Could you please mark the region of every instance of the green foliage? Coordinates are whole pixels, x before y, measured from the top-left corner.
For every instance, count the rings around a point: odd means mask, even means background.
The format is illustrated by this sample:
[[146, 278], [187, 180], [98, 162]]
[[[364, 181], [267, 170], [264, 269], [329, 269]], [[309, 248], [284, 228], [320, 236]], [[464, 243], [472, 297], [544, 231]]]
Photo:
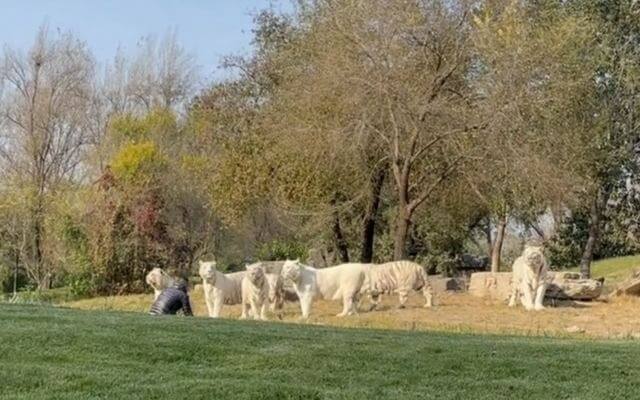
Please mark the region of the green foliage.
[[13, 281], [13, 269], [7, 264], [0, 262], [0, 293], [4, 293], [12, 291]]
[[[105, 131], [94, 133], [102, 142], [69, 150], [70, 165], [48, 165], [47, 171], [72, 171], [81, 158], [83, 174], [63, 173], [43, 185], [32, 177], [29, 154], [21, 154], [0, 182], [0, 280], [6, 291], [14, 258], [21, 258], [21, 278], [34, 275], [32, 285], [66, 284], [74, 295], [144, 291], [144, 273], [156, 266], [191, 275], [196, 256], [215, 253], [222, 267], [241, 268], [246, 259], [306, 258], [311, 252], [324, 262], [335, 260], [336, 248], [347, 249], [352, 261], [366, 251], [370, 232], [375, 232], [373, 260], [380, 263], [405, 254], [434, 271], [452, 275], [478, 230], [478, 223], [507, 215], [513, 224], [530, 224], [549, 209], [570, 208], [574, 219], [560, 227], [550, 246], [552, 264], [561, 267], [575, 266], [585, 243], [588, 221], [580, 208], [597, 189], [610, 192], [638, 173], [631, 151], [638, 142], [637, 131], [640, 32], [637, 1], [491, 1], [478, 3], [456, 0], [406, 2], [402, 0], [302, 1], [289, 16], [266, 11], [256, 14], [252, 54], [247, 57], [226, 57], [222, 67], [235, 69], [231, 79], [214, 83], [195, 98], [156, 99], [160, 85], [136, 95], [138, 104], [115, 104], [91, 121], [91, 128], [104, 126], [103, 116], [111, 116]], [[596, 258], [640, 251], [638, 208], [607, 210]], [[74, 104], [65, 123], [73, 123], [95, 93], [75, 99], [76, 93], [94, 85], [77, 77], [83, 84], [68, 93]], [[507, 263], [521, 250], [523, 238], [510, 232], [501, 255]], [[185, 63], [176, 63], [173, 84], [191, 72]], [[184, 114], [165, 108], [178, 101], [189, 105]], [[59, 159], [47, 153], [47, 165]], [[38, 269], [25, 274], [26, 265]]]
[[141, 117], [135, 116], [131, 114], [125, 114], [116, 116], [111, 119], [109, 125], [109, 133], [113, 136], [116, 141], [139, 141], [146, 140], [152, 137], [159, 138], [164, 138], [173, 136], [177, 130], [178, 127], [175, 115], [171, 110], [160, 108], [156, 108]]
[[[148, 197], [142, 197], [143, 204], [136, 204], [140, 198], [137, 194], [132, 198], [127, 197], [126, 193], [111, 191], [108, 198], [104, 199], [100, 206], [105, 207], [100, 214], [96, 215], [91, 227], [92, 270], [99, 293], [140, 292], [144, 290], [144, 278], [147, 271], [154, 267], [166, 268], [171, 266], [171, 242], [167, 235], [166, 224], [162, 216], [162, 205], [153, 201]], [[83, 279], [87, 279], [88, 274], [79, 274], [78, 288], [84, 287]], [[149, 197], [149, 192], [141, 195]]]
[[35, 290], [31, 287], [26, 287], [17, 293], [17, 298], [11, 300], [14, 302], [20, 304], [59, 304], [64, 302], [77, 300], [81, 297], [77, 296], [66, 287], [57, 288], [53, 289]]
[[269, 261], [275, 261], [279, 260], [296, 259], [305, 260], [308, 254], [308, 250], [303, 243], [296, 241], [289, 241], [275, 240], [271, 242], [263, 244], [259, 249], [257, 253], [258, 260]]
[[208, 179], [210, 183], [207, 188], [207, 192], [211, 197], [211, 201], [220, 216], [229, 226], [241, 221], [243, 216], [247, 214], [249, 210], [263, 199], [268, 191], [267, 186], [274, 183], [270, 181], [268, 173], [269, 169], [268, 160], [265, 156], [263, 144], [258, 138], [250, 137], [236, 140], [226, 140], [222, 142], [222, 152], [219, 158], [206, 169], [210, 174]]
[[212, 241], [211, 228], [216, 223], [204, 192], [211, 179], [206, 168], [210, 162], [191, 147], [191, 136], [184, 134], [184, 125], [179, 123], [174, 112], [164, 109], [155, 109], [143, 115], [122, 115], [114, 117], [109, 126], [108, 137], [102, 150], [110, 155], [102, 174], [86, 198], [82, 212], [88, 216], [74, 222], [77, 227], [67, 226], [62, 237], [68, 237], [66, 256], [75, 267], [66, 278], [66, 282], [76, 294], [95, 293], [104, 294], [142, 292], [145, 288], [144, 277], [151, 268], [160, 267], [187, 278], [196, 250]]
[[[582, 256], [583, 249], [588, 237], [589, 222], [588, 213], [584, 210], [575, 210], [570, 217], [561, 222], [555, 234], [549, 242], [547, 248], [551, 265], [558, 268], [572, 268], [579, 264]], [[640, 250], [637, 243], [629, 239], [629, 227], [617, 218], [620, 211], [617, 206], [605, 212], [604, 219], [598, 243], [594, 253], [594, 260], [637, 254]]]
[[549, 258], [550, 265], [560, 269], [573, 267], [579, 264], [583, 247], [586, 242], [588, 235], [588, 214], [585, 212], [574, 212], [572, 216], [561, 222], [554, 235], [546, 246]]
[[460, 261], [457, 256], [444, 252], [438, 253], [430, 253], [417, 257], [416, 261], [425, 267], [430, 275], [435, 273], [445, 276], [453, 276], [460, 266]]
[[145, 141], [138, 143], [131, 143], [124, 145], [114, 157], [111, 163], [112, 170], [117, 177], [129, 183], [142, 183], [151, 179], [162, 171], [166, 166], [165, 158], [160, 154], [156, 145], [150, 141]]
[[111, 132], [130, 140], [139, 140], [145, 138], [147, 131], [147, 126], [137, 118], [130, 114], [119, 116], [111, 119], [109, 126]]
[[76, 297], [83, 297], [97, 293], [93, 271], [94, 267], [92, 263], [89, 245], [89, 239], [86, 232], [87, 226], [69, 213], [59, 216], [56, 226], [57, 234], [61, 244], [63, 254], [60, 257], [60, 261], [64, 266], [63, 270], [58, 273], [64, 277], [62, 281], [66, 287], [68, 287], [72, 295]]
[[88, 272], [82, 275], [78, 274], [71, 274], [67, 276], [66, 282], [71, 294], [78, 298], [89, 296], [97, 293], [97, 289], [93, 278], [90, 272]]

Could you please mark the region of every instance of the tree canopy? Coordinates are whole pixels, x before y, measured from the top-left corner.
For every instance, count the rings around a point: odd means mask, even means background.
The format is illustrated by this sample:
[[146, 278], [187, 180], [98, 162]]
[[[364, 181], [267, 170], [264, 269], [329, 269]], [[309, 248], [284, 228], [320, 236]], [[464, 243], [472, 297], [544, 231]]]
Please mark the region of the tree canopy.
[[298, 0], [289, 14], [266, 9], [255, 14], [252, 52], [226, 56], [222, 63], [230, 78], [203, 83], [194, 59], [180, 44], [175, 32], [142, 40], [131, 58], [121, 52], [104, 68], [99, 69], [86, 43], [69, 33], [53, 33], [43, 26], [28, 53], [6, 47], [0, 59], [0, 282], [6, 291], [13, 285], [43, 288], [66, 285], [81, 293], [109, 293], [142, 291], [145, 272], [158, 265], [187, 277], [193, 274], [195, 260], [214, 256], [229, 270], [259, 258], [303, 257], [318, 267], [354, 260], [369, 262], [408, 258], [427, 264], [431, 272], [455, 273], [469, 257], [488, 258], [494, 272], [506, 268], [524, 241], [544, 242], [556, 268], [579, 265], [586, 276], [593, 258], [638, 250], [638, 107], [640, 7], [636, 1], [398, 0]]

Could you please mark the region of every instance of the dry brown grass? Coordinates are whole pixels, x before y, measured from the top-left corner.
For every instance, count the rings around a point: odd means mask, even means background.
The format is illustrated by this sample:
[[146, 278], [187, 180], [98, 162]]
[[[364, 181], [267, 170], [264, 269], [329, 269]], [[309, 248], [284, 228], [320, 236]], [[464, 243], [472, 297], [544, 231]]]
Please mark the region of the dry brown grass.
[[[551, 335], [556, 336], [577, 335], [589, 337], [610, 338], [640, 337], [640, 299], [622, 297], [609, 302], [599, 301], [588, 303], [562, 303], [541, 312], [527, 312], [520, 307], [512, 309], [503, 304], [475, 298], [463, 293], [444, 293], [436, 298], [436, 307], [429, 309], [421, 308], [423, 300], [418, 294], [411, 297], [407, 309], [396, 309], [396, 297], [385, 297], [380, 311], [362, 312], [355, 316], [340, 318], [334, 316], [341, 310], [340, 302], [318, 301], [314, 303], [309, 323], [350, 327], [413, 330], [432, 330], [527, 335]], [[63, 304], [69, 307], [83, 309], [147, 312], [153, 297], [149, 294], [87, 299]], [[201, 289], [192, 293], [192, 302], [196, 316], [206, 316], [206, 310]], [[294, 322], [299, 320], [299, 307], [296, 302], [285, 306], [285, 321]], [[224, 318], [239, 318], [241, 306], [225, 306], [222, 313]]]

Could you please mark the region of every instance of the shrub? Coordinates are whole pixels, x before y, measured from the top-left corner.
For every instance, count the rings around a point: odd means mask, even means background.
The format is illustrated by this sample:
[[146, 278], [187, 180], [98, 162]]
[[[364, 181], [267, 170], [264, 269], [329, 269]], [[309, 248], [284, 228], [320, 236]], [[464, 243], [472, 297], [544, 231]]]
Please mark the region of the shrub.
[[[584, 211], [576, 211], [562, 222], [547, 246], [551, 265], [560, 268], [572, 268], [579, 264], [583, 250], [588, 238], [589, 220], [588, 214]], [[614, 257], [636, 254], [639, 250], [637, 242], [630, 239], [629, 228], [627, 221], [623, 221], [606, 214], [598, 243], [594, 253], [594, 259]]]
[[153, 178], [157, 172], [161, 171], [166, 165], [166, 161], [152, 141], [144, 141], [137, 143], [131, 143], [124, 145], [114, 157], [111, 164], [112, 169], [116, 177], [128, 182], [143, 182]]
[[258, 251], [258, 257], [260, 260], [267, 261], [293, 259], [299, 259], [303, 260], [307, 258], [308, 252], [306, 248], [302, 243], [295, 241], [285, 241], [275, 240], [270, 242], [263, 244]]

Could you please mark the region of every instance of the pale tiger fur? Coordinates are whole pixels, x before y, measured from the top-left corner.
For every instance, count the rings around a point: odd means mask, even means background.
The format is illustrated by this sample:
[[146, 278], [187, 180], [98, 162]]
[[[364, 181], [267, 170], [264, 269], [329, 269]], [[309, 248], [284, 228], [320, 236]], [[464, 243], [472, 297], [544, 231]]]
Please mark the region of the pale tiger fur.
[[514, 261], [512, 272], [512, 292], [509, 301], [509, 306], [514, 307], [519, 299], [526, 310], [540, 310], [544, 309], [543, 302], [547, 287], [547, 277], [548, 267], [547, 262], [543, 253], [543, 248], [538, 246], [528, 246], [523, 249], [523, 254]]
[[241, 283], [242, 295], [242, 312], [241, 319], [249, 318], [267, 320], [266, 312], [268, 304], [269, 290], [269, 284], [266, 278], [265, 269], [260, 263], [250, 265], [246, 265], [246, 273]]
[[264, 269], [266, 278], [269, 285], [269, 300], [270, 310], [281, 320], [283, 316], [284, 301], [291, 302], [298, 301], [298, 297], [292, 284], [285, 282], [281, 275], [282, 268], [285, 262], [283, 261], [260, 261], [252, 265], [261, 265]]
[[433, 304], [433, 295], [431, 286], [425, 269], [420, 265], [414, 262], [404, 260], [378, 264], [370, 264], [366, 283], [363, 286], [362, 293], [369, 296], [371, 303], [371, 310], [375, 309], [378, 305], [380, 300], [380, 295], [387, 294], [397, 293], [399, 297], [399, 307], [404, 308], [410, 292], [422, 290], [425, 301], [424, 307], [431, 307]]
[[171, 277], [164, 271], [160, 268], [155, 267], [145, 276], [146, 283], [152, 287], [154, 291], [154, 302], [163, 290], [173, 285], [175, 281], [175, 279]]
[[343, 306], [342, 312], [336, 315], [340, 317], [357, 313], [356, 307], [360, 292], [365, 281], [368, 267], [363, 264], [344, 264], [328, 268], [318, 269], [303, 264], [298, 260], [287, 260], [282, 267], [281, 274], [285, 282], [289, 283], [294, 287], [299, 298], [302, 316], [305, 319], [309, 317], [313, 301], [317, 298], [328, 300], [342, 300]]
[[199, 273], [202, 279], [203, 289], [209, 316], [213, 318], [218, 318], [223, 305], [234, 305], [242, 303], [242, 281], [247, 271], [225, 274], [217, 270], [215, 261], [205, 262], [199, 260]]

